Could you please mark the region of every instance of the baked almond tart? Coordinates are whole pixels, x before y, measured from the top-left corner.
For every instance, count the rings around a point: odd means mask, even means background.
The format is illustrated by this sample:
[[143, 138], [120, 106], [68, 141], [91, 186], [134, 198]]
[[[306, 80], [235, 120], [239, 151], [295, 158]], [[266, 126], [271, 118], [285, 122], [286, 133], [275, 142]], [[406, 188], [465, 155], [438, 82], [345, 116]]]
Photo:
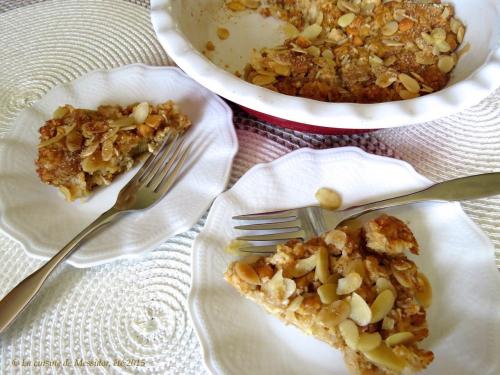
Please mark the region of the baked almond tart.
[[86, 197], [97, 187], [109, 185], [118, 175], [131, 168], [137, 159], [148, 152], [153, 152], [167, 135], [174, 133], [184, 133], [191, 124], [189, 118], [180, 112], [178, 107], [172, 100], [161, 104], [153, 105], [144, 102], [127, 106], [109, 105], [101, 106], [94, 110], [75, 108], [70, 105], [61, 106], [54, 112], [53, 117], [40, 128], [40, 142], [38, 146], [37, 172], [42, 182], [58, 187], [68, 201]]
[[406, 257], [405, 252], [419, 254], [419, 246], [413, 234], [406, 224], [397, 218], [384, 214], [360, 227], [341, 227], [305, 242], [294, 240], [277, 246], [276, 253], [270, 257], [250, 256], [230, 264], [224, 278], [243, 295], [260, 305], [287, 324], [292, 325], [342, 351], [348, 369], [354, 374], [377, 375], [412, 374], [423, 370], [433, 361], [434, 355], [431, 351], [419, 348], [419, 343], [429, 335], [426, 313], [432, 298], [432, 291], [428, 280], [418, 269], [415, 263]]

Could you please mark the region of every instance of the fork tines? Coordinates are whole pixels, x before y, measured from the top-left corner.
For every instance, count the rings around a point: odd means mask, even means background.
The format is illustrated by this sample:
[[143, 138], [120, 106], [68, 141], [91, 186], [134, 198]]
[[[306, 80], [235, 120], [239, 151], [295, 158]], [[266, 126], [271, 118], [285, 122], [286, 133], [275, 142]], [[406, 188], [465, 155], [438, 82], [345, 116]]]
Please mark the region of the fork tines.
[[[255, 221], [251, 224], [234, 226], [236, 230], [263, 231], [271, 232], [264, 234], [247, 235], [236, 237], [237, 240], [247, 241], [285, 242], [292, 239], [304, 239], [305, 234], [301, 227], [301, 223], [297, 210], [284, 210], [284, 211], [234, 216], [233, 220]], [[266, 245], [262, 246], [248, 246], [238, 249], [242, 252], [253, 253], [272, 253], [276, 251], [276, 245]]]

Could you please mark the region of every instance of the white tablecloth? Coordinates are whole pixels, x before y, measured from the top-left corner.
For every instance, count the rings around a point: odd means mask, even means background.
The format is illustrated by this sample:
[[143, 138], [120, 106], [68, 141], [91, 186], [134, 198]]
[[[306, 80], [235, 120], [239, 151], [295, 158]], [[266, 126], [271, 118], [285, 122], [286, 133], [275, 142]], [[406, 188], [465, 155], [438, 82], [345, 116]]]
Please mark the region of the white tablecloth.
[[[204, 373], [198, 342], [186, 312], [185, 303], [190, 281], [190, 254], [192, 241], [204, 224], [202, 220], [189, 231], [165, 242], [160, 248], [138, 260], [120, 261], [82, 271], [63, 264], [50, 279], [38, 298], [5, 334], [0, 337], [0, 373], [5, 374], [32, 373], [126, 373], [193, 374]], [[167, 65], [172, 63], [157, 41], [150, 23], [147, 1], [103, 0], [76, 1], [3, 0], [0, 5], [0, 137], [6, 135], [17, 112], [35, 101], [55, 85], [72, 80], [91, 70], [115, 67], [136, 62], [154, 65]], [[325, 148], [350, 145], [360, 147], [369, 152], [402, 159], [411, 163], [420, 173], [436, 181], [477, 173], [500, 171], [500, 89], [481, 104], [454, 116], [422, 125], [352, 136], [319, 136], [284, 130], [252, 119], [237, 109], [234, 114], [241, 149], [233, 166], [232, 182], [236, 181], [248, 168], [257, 163], [272, 160], [299, 147]], [[0, 233], [0, 297], [42, 263], [27, 257], [16, 242]], [[500, 267], [500, 197], [465, 203], [464, 208], [489, 236], [497, 248], [497, 263]]]

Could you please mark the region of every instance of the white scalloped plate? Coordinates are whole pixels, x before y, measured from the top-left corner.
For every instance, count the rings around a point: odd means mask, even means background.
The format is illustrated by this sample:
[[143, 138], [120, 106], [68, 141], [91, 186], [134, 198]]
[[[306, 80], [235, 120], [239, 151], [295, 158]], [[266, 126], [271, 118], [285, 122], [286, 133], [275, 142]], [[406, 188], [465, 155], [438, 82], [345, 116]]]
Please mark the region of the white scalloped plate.
[[[449, 115], [476, 104], [500, 85], [500, 3], [496, 0], [452, 0], [458, 15], [468, 27], [464, 43], [470, 43], [471, 49], [459, 62], [453, 74], [449, 87], [436, 93], [415, 99], [376, 104], [328, 103], [284, 95], [246, 82], [232, 74], [237, 69], [242, 70], [253, 49], [275, 46], [286, 38], [279, 23], [248, 11], [233, 13], [222, 10], [224, 0], [151, 0], [151, 17], [153, 26], [160, 42], [169, 55], [188, 75], [212, 91], [232, 101], [259, 112], [295, 122], [331, 128], [356, 129], [376, 129], [421, 123]], [[230, 38], [221, 42], [215, 33], [221, 25], [230, 30]], [[210, 39], [216, 46], [210, 60], [201, 53]]]
[[178, 103], [181, 110], [189, 115], [194, 125], [185, 137], [193, 142], [193, 153], [180, 180], [163, 200], [151, 209], [123, 217], [92, 238], [67, 260], [76, 267], [88, 267], [120, 258], [133, 256], [154, 249], [167, 238], [190, 228], [203, 214], [217, 195], [224, 190], [229, 177], [232, 161], [238, 149], [237, 139], [232, 120], [232, 112], [222, 100], [189, 78], [179, 68], [162, 68], [139, 65], [130, 65], [113, 70], [92, 72], [68, 84], [54, 88], [31, 108], [22, 111], [12, 125], [12, 131], [0, 141], [0, 226], [4, 231], [22, 244], [29, 255], [39, 258], [46, 259], [51, 256], [87, 225], [114, 203], [118, 192], [135, 172], [136, 168], [115, 181], [109, 186], [95, 192], [87, 201], [65, 202], [56, 189], [41, 182], [36, 174], [34, 162], [37, 156], [38, 130], [59, 105], [70, 104], [76, 107], [95, 108], [102, 104], [117, 104], [124, 105], [141, 101], [159, 103], [171, 99]]
[[[313, 204], [315, 191], [321, 186], [329, 186], [341, 192], [346, 206], [405, 193], [429, 186], [430, 181], [419, 175], [409, 164], [396, 160], [367, 154], [358, 149], [351, 147], [318, 151], [303, 149], [289, 154], [271, 163], [258, 165], [250, 170], [229, 190], [218, 197], [211, 208], [205, 227], [193, 244], [193, 264], [192, 287], [189, 298], [189, 311], [202, 346], [205, 365], [212, 374], [267, 375], [313, 374], [318, 375], [345, 375], [347, 371], [339, 352], [292, 327], [286, 326], [254, 303], [240, 296], [236, 290], [224, 281], [223, 274], [232, 257], [223, 250], [236, 233], [232, 228], [231, 216], [239, 214], [289, 208]], [[431, 334], [422, 344], [435, 352], [436, 359], [424, 374], [472, 374], [495, 375], [500, 373], [500, 293], [500, 276], [495, 267], [493, 246], [487, 238], [462, 210], [458, 203], [427, 203], [386, 210], [408, 222], [421, 246], [421, 255], [413, 258], [431, 281], [434, 291], [433, 303], [428, 314]]]

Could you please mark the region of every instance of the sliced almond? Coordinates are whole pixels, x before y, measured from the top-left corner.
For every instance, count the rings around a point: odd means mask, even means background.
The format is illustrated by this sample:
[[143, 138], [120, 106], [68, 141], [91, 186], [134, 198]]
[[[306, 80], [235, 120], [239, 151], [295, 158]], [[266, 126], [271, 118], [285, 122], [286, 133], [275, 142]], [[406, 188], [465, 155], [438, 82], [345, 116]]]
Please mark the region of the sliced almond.
[[403, 74], [399, 74], [398, 78], [399, 80], [408, 91], [412, 93], [418, 93], [420, 90], [420, 85], [417, 80], [406, 74], [402, 73]]
[[274, 81], [275, 83], [275, 77], [270, 75], [264, 75], [258, 74], [260, 75], [256, 75], [252, 80], [252, 84], [253, 83], [260, 86], [265, 86], [273, 83]]
[[442, 55], [441, 57], [440, 55], [438, 62], [438, 66], [439, 70], [443, 73], [448, 73], [454, 68], [455, 64], [455, 59], [452, 57], [448, 55]]
[[399, 93], [400, 97], [405, 100], [413, 99], [416, 98], [420, 96], [418, 93], [414, 93], [407, 90], [401, 90]]
[[420, 289], [417, 289], [416, 297], [419, 302], [424, 308], [428, 308], [431, 304], [432, 300], [432, 288], [430, 283], [428, 279], [424, 274], [420, 273], [419, 272], [417, 279], [419, 282]]
[[363, 352], [365, 352], [373, 350], [377, 348], [382, 343], [382, 339], [381, 335], [377, 332], [373, 333], [362, 333], [359, 337], [358, 343], [357, 345], [357, 349]]
[[296, 297], [295, 297], [290, 304], [287, 309], [288, 311], [293, 312], [297, 311], [300, 307], [304, 299], [305, 298], [301, 295], [300, 295]]
[[351, 272], [345, 277], [338, 280], [337, 294], [340, 295], [344, 295], [349, 294], [355, 291], [361, 286], [362, 282], [362, 278], [359, 274], [355, 272]]
[[382, 324], [382, 329], [385, 330], [390, 330], [394, 329], [395, 324], [395, 320], [394, 319], [387, 316], [386, 316], [383, 321]]
[[307, 39], [311, 41], [315, 40], [321, 33], [323, 29], [320, 25], [316, 24], [313, 24], [308, 26], [302, 31], [300, 35]]
[[305, 50], [307, 51], [309, 55], [316, 57], [319, 57], [321, 54], [321, 49], [314, 45], [309, 47]]
[[256, 9], [261, 5], [261, 1], [259, 0], [240, 0], [245, 6], [247, 8], [252, 9]]
[[457, 39], [458, 43], [462, 43], [464, 39], [465, 33], [465, 28], [464, 26], [460, 26], [458, 30], [456, 36], [457, 34]]
[[344, 300], [338, 300], [327, 306], [322, 308], [317, 317], [319, 323], [331, 329], [333, 329], [348, 318], [350, 313], [350, 304]]
[[367, 358], [369, 360], [375, 364], [382, 366], [399, 373], [403, 371], [407, 364], [403, 358], [399, 357], [386, 345], [383, 343], [373, 350], [365, 352], [364, 354]]
[[[447, 41], [445, 39], [444, 41], [440, 41], [436, 43], [436, 48], [437, 48], [439, 52], [444, 53], [450, 52], [451, 51], [451, 47]], [[457, 39], [458, 41], [458, 36]]]
[[385, 339], [385, 343], [390, 347], [394, 346], [399, 345], [405, 344], [412, 341], [415, 337], [413, 333], [409, 332], [400, 332], [390, 336]]
[[345, 28], [349, 26], [354, 20], [356, 17], [357, 16], [353, 13], [347, 13], [339, 17], [339, 18], [337, 22], [340, 27]]
[[339, 208], [341, 204], [341, 198], [339, 194], [334, 190], [329, 188], [324, 187], [317, 190], [315, 194], [315, 197], [322, 208], [331, 210], [335, 210]]
[[376, 323], [382, 320], [392, 309], [394, 305], [395, 300], [395, 296], [391, 290], [383, 290], [377, 297], [371, 306], [371, 310], [372, 316], [371, 323]]
[[249, 284], [256, 285], [260, 284], [260, 280], [258, 275], [254, 268], [249, 264], [238, 262], [235, 265], [234, 269], [238, 277], [245, 282]]
[[316, 261], [315, 278], [325, 285], [330, 275], [329, 270], [329, 255], [327, 247], [321, 247], [316, 254]]
[[291, 270], [286, 272], [286, 276], [289, 277], [294, 278], [301, 277], [314, 270], [316, 266], [317, 262], [317, 253], [315, 253], [308, 257], [309, 258], [300, 259]]
[[378, 76], [375, 82], [376, 85], [382, 88], [386, 88], [390, 86], [395, 82], [397, 81], [397, 77], [393, 74], [388, 72], [384, 72]]
[[144, 123], [149, 114], [149, 104], [146, 102], [141, 102], [141, 103], [135, 106], [132, 113], [133, 117], [137, 124], [141, 124]]
[[446, 40], [446, 31], [442, 28], [436, 28], [432, 30], [431, 35], [432, 39], [436, 42], [442, 41]]
[[397, 295], [395, 287], [392, 284], [389, 280], [385, 278], [379, 277], [376, 281], [376, 285], [375, 285], [377, 293], [379, 294], [386, 290], [391, 290], [395, 296]]
[[339, 324], [339, 330], [347, 346], [353, 350], [357, 350], [357, 347], [360, 336], [359, 335], [359, 331], [357, 325], [351, 320], [348, 319], [343, 321], [343, 322]]
[[450, 28], [453, 33], [457, 34], [460, 27], [463, 27], [462, 23], [457, 19], [454, 17], [450, 19]]
[[330, 304], [337, 300], [338, 296], [336, 292], [336, 284], [327, 283], [320, 286], [317, 290], [317, 292], [319, 296], [322, 303], [325, 304]]
[[394, 21], [390, 21], [392, 22], [389, 22], [383, 26], [381, 31], [384, 36], [391, 36], [395, 34], [398, 30], [399, 29], [399, 25], [398, 22]]
[[357, 293], [353, 293], [351, 297], [350, 304], [350, 310], [349, 318], [356, 322], [359, 326], [365, 326], [369, 324], [371, 320], [372, 316], [371, 309], [363, 298], [359, 295]]

